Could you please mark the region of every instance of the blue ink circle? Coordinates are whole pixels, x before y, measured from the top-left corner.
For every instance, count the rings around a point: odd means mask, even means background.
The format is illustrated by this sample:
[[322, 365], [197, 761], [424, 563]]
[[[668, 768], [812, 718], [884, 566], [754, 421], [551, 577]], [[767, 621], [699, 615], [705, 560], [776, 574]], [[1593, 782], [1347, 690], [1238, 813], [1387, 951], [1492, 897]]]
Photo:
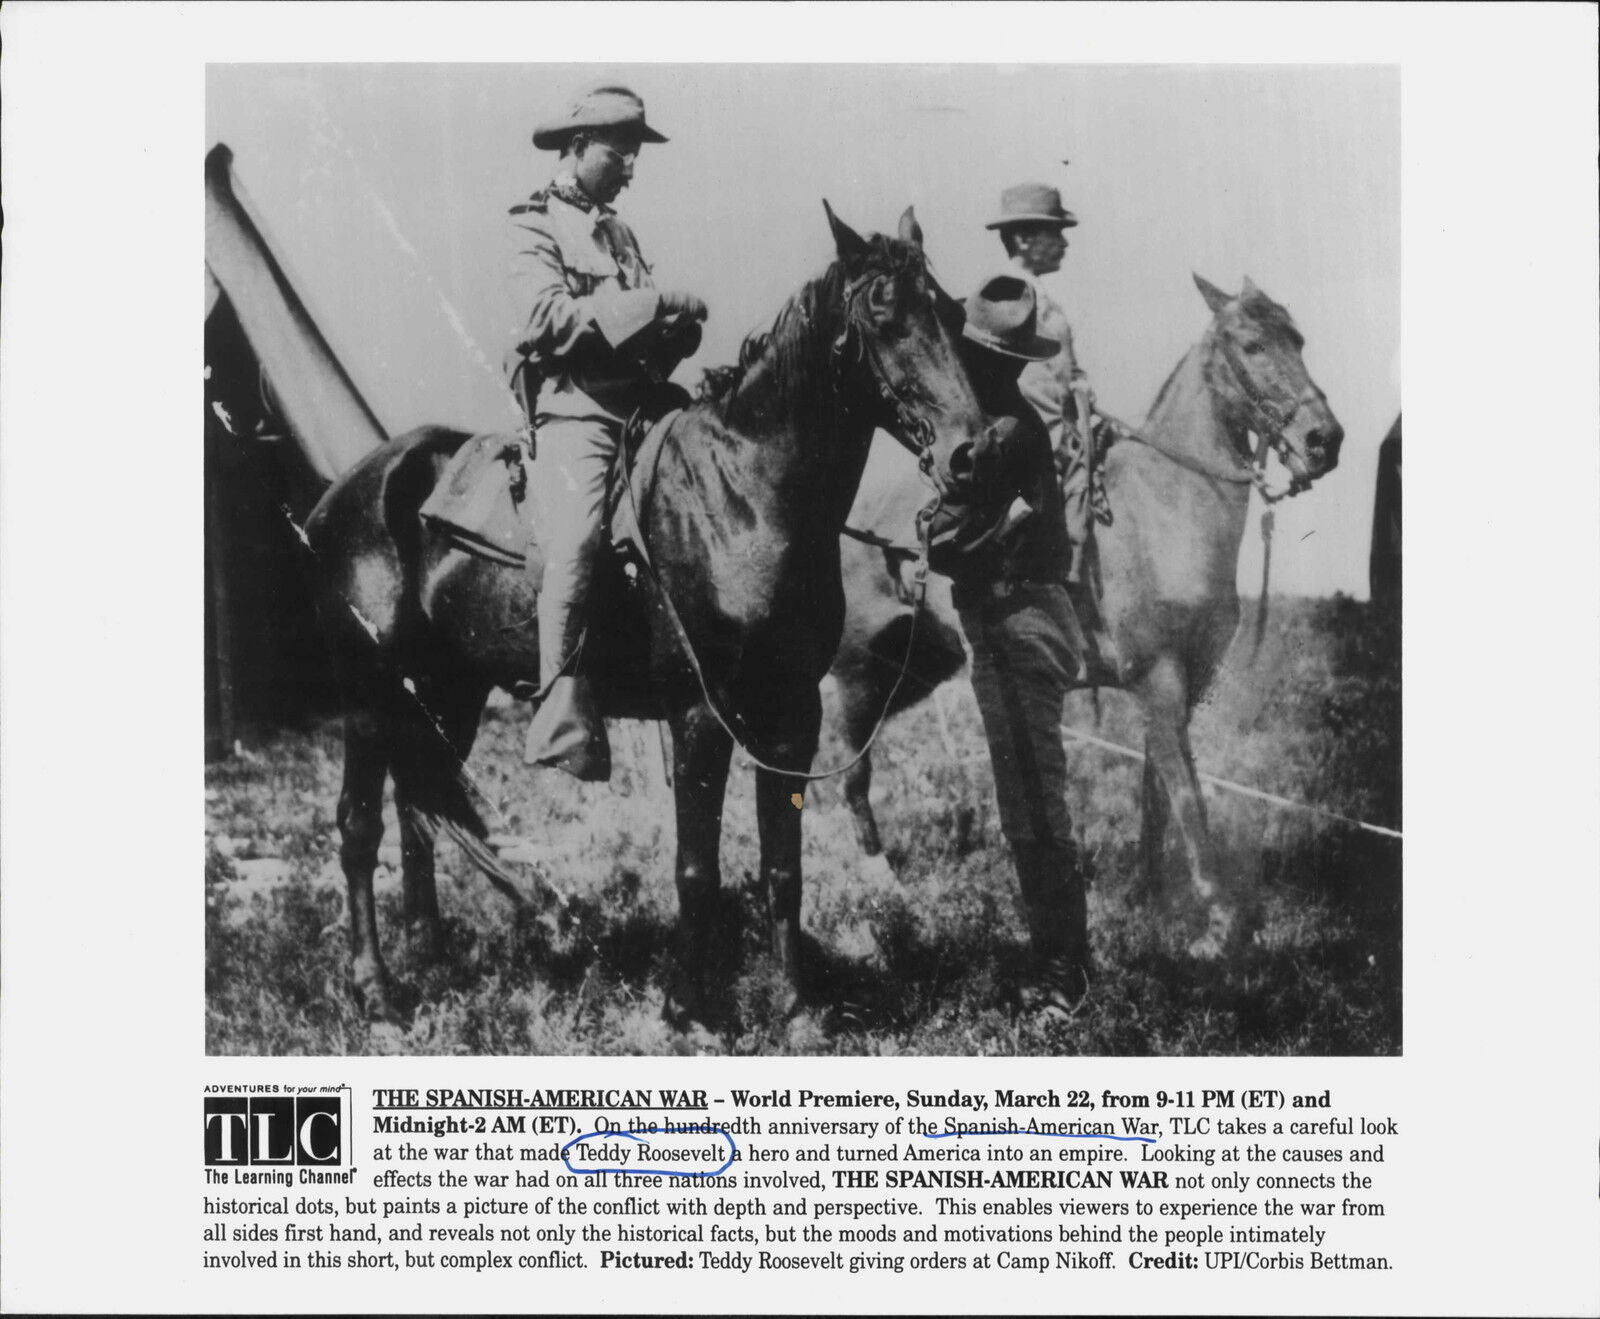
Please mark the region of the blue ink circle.
[[[726, 1171], [736, 1159], [737, 1147], [732, 1135], [721, 1127], [710, 1124], [696, 1124], [667, 1131], [652, 1125], [642, 1132], [608, 1131], [590, 1132], [574, 1138], [561, 1147], [560, 1153], [563, 1164], [574, 1174], [621, 1173], [631, 1175], [660, 1175], [690, 1178], [717, 1176]], [[729, 1155], [725, 1162], [714, 1169], [703, 1171], [642, 1167], [572, 1167], [567, 1152], [574, 1147], [590, 1140], [624, 1138], [643, 1144], [645, 1136], [690, 1136], [708, 1133], [718, 1134], [728, 1141]]]

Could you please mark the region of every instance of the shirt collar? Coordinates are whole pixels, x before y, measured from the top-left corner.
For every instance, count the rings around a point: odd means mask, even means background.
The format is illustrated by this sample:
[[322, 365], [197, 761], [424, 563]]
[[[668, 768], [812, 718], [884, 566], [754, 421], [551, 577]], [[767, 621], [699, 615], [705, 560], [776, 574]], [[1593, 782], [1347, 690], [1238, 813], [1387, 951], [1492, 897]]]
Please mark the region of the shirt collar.
[[1019, 275], [1037, 290], [1039, 286], [1038, 277], [1026, 267], [1020, 255], [1013, 255], [1009, 259], [1011, 265]]
[[552, 193], [566, 203], [598, 220], [615, 214], [611, 208], [593, 198], [584, 190], [570, 170], [561, 170], [552, 179], [550, 187]]

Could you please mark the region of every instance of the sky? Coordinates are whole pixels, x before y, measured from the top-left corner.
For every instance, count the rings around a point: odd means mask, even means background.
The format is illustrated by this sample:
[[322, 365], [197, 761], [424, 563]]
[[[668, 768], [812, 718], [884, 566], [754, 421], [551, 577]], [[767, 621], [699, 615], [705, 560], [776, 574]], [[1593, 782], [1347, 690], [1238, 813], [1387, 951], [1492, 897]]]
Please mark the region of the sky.
[[[1105, 408], [1134, 423], [1209, 318], [1190, 273], [1235, 291], [1246, 275], [1291, 310], [1306, 337], [1305, 362], [1347, 431], [1339, 469], [1279, 509], [1272, 589], [1293, 594], [1365, 594], [1377, 446], [1400, 410], [1400, 76], [1396, 66], [1222, 65], [319, 64], [209, 66], [206, 101], [207, 144], [227, 142], [248, 202], [331, 343], [391, 434], [427, 421], [488, 429], [516, 422], [498, 365], [517, 312], [507, 293], [508, 207], [549, 178], [556, 157], [531, 148], [531, 129], [586, 87], [620, 81], [644, 97], [649, 118], [671, 141], [645, 148], [617, 210], [635, 229], [658, 284], [697, 292], [712, 309], [701, 351], [679, 374], [731, 360], [744, 334], [767, 325], [784, 299], [832, 258], [822, 198], [858, 230], [892, 230], [905, 206], [914, 205], [941, 281], [962, 294], [1005, 258], [988, 230], [1004, 186], [1029, 179], [1057, 185], [1078, 219], [1062, 271], [1048, 281], [1072, 321], [1078, 353]], [[1260, 541], [1250, 533], [1240, 559], [1240, 589], [1259, 589]]]

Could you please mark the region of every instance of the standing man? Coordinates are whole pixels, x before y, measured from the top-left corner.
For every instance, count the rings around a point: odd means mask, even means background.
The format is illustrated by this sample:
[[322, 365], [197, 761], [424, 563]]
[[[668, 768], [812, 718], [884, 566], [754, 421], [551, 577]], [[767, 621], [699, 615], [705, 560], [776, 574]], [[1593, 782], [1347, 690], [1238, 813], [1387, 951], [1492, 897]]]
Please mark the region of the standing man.
[[1031, 936], [1035, 964], [1023, 987], [1024, 1006], [1049, 1015], [1067, 1015], [1086, 991], [1090, 967], [1085, 881], [1066, 803], [1066, 762], [1060, 729], [1066, 693], [1083, 675], [1082, 645], [1064, 583], [1072, 557], [1048, 431], [1019, 391], [1019, 374], [1059, 359], [1066, 345], [1038, 334], [1035, 285], [1014, 269], [989, 277], [967, 301], [960, 354], [979, 401], [988, 414], [1016, 420], [993, 427], [968, 453], [956, 455], [931, 530], [930, 565], [953, 579], [952, 595], [972, 654], [972, 681], [991, 754], [1001, 824], [1012, 853]]
[[1046, 361], [1027, 364], [1019, 380], [1023, 395], [1044, 420], [1061, 477], [1067, 530], [1073, 549], [1067, 579], [1077, 596], [1088, 581], [1084, 556], [1090, 530], [1090, 469], [1093, 439], [1090, 423], [1094, 394], [1076, 357], [1070, 325], [1062, 308], [1044, 291], [1039, 278], [1059, 271], [1068, 246], [1064, 231], [1079, 224], [1075, 216], [1063, 207], [1059, 190], [1040, 183], [1021, 183], [1003, 190], [999, 217], [985, 227], [998, 232], [1012, 266], [1026, 277], [1035, 291], [1040, 331], [1060, 343], [1060, 351]]
[[705, 304], [694, 295], [657, 292], [633, 232], [610, 207], [630, 181], [642, 144], [668, 140], [646, 123], [643, 101], [625, 86], [603, 86], [580, 96], [563, 115], [535, 129], [534, 146], [560, 153], [551, 183], [511, 210], [517, 245], [511, 274], [520, 320], [507, 361], [508, 374], [533, 434], [532, 491], [544, 564], [538, 604], [541, 700], [528, 732], [526, 762], [559, 767], [583, 780], [605, 780], [610, 772], [609, 745], [589, 679], [572, 674], [583, 630], [583, 602], [605, 530], [602, 524], [607, 481], [627, 419], [638, 409], [656, 407], [672, 388], [666, 377], [699, 346]]

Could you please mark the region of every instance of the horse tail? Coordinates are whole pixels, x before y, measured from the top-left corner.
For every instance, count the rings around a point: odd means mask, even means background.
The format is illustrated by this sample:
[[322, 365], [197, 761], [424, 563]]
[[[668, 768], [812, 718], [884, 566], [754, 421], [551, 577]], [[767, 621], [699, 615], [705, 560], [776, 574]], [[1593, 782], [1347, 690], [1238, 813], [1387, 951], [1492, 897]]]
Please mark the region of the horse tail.
[[417, 823], [431, 841], [441, 832], [455, 841], [495, 887], [519, 907], [527, 904], [516, 878], [487, 843], [489, 831], [473, 799], [479, 790], [473, 783], [446, 732], [408, 689], [399, 698], [407, 704], [391, 720], [390, 771], [394, 779], [397, 805]]
[[431, 700], [456, 698], [418, 689], [406, 671], [428, 672], [430, 664], [407, 662], [427, 654], [428, 643], [418, 595], [421, 566], [421, 530], [417, 515], [444, 462], [470, 437], [466, 432], [426, 425], [399, 437], [364, 457], [335, 481], [306, 522], [307, 542], [319, 566], [319, 606], [346, 692], [356, 694], [385, 728], [384, 743], [399, 805], [431, 840], [442, 831], [454, 840], [497, 889], [520, 906], [526, 902], [515, 878], [487, 843], [488, 830], [473, 800], [478, 790], [465, 771], [455, 726], [469, 716], [474, 727], [482, 701], [459, 716], [429, 708]]

